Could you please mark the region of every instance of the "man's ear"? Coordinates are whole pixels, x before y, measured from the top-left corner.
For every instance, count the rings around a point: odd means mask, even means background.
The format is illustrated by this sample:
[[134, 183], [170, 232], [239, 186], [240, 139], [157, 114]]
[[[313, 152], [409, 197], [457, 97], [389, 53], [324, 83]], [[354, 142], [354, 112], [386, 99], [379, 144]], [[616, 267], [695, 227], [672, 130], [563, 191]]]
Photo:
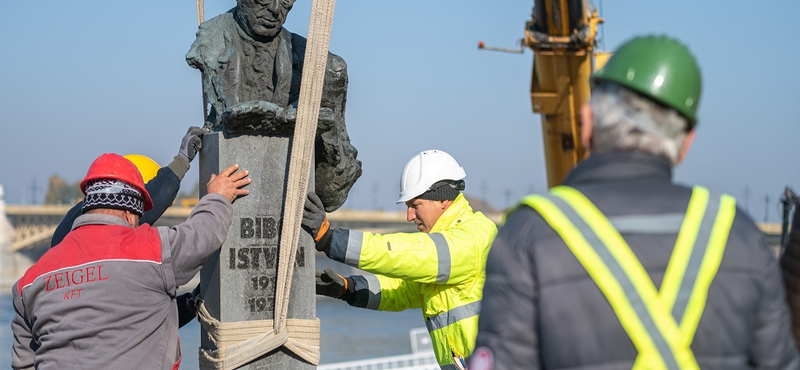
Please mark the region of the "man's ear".
[[125, 210], [125, 219], [127, 223], [129, 223], [132, 227], [136, 227], [138, 226], [138, 222], [137, 215], [131, 212], [132, 211]]
[[587, 155], [590, 150], [592, 145], [593, 123], [593, 111], [590, 105], [588, 103], [581, 106], [581, 136], [582, 144], [587, 153]]
[[676, 161], [676, 165], [680, 164], [687, 154], [696, 136], [696, 132], [693, 128], [687, 132], [687, 133], [677, 159]]
[[439, 200], [439, 205], [440, 209], [444, 210], [448, 208], [453, 202], [452, 200], [441, 200], [440, 202]]

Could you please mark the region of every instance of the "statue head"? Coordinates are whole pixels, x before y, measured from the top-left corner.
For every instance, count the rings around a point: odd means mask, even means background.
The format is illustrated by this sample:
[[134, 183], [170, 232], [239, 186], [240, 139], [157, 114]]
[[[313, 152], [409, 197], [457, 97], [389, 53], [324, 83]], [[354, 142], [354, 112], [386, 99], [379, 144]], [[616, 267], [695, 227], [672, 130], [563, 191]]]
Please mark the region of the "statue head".
[[237, 0], [237, 4], [235, 14], [237, 23], [249, 36], [256, 40], [263, 41], [268, 41], [274, 38], [280, 31], [284, 23], [289, 12], [293, 6], [295, 0]]

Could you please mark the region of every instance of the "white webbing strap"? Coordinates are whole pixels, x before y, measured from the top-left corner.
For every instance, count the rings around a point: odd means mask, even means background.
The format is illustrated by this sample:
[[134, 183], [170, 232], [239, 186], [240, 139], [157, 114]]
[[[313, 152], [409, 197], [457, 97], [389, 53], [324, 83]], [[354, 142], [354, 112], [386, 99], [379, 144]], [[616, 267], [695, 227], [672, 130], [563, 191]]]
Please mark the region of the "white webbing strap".
[[[312, 166], [316, 132], [324, 80], [335, 0], [314, 0], [312, 6], [297, 112], [296, 126], [291, 147], [290, 166], [288, 176], [279, 254], [279, 262], [276, 286], [275, 328], [278, 332], [287, 314], [292, 277], [309, 177]], [[285, 268], [286, 273], [281, 273], [281, 268]]]
[[[232, 369], [250, 362], [283, 345], [306, 361], [316, 365], [319, 359], [319, 320], [287, 319], [289, 296], [301, 224], [309, 177], [312, 165], [317, 124], [324, 80], [335, 0], [313, 0], [297, 112], [296, 126], [291, 147], [289, 172], [286, 181], [287, 185], [277, 271], [274, 320], [231, 322], [222, 323], [210, 316], [201, 302], [198, 312], [199, 319], [209, 333], [216, 332], [216, 351], [201, 350], [201, 369]], [[256, 336], [232, 341], [229, 336], [239, 336], [242, 330], [253, 330]], [[271, 324], [273, 330], [269, 331], [267, 327], [256, 328], [257, 324]], [[307, 336], [309, 340], [298, 340], [298, 336]]]
[[203, 0], [196, 0], [197, 16], [198, 26], [204, 22], [204, 4]]
[[273, 330], [274, 320], [263, 320], [232, 322], [220, 322], [209, 314], [202, 300], [198, 301], [198, 320], [206, 331], [208, 339], [217, 349], [213, 350], [200, 349], [200, 370], [212, 369], [216, 370], [237, 368], [283, 345], [299, 357], [314, 365], [318, 364], [320, 357], [319, 339], [320, 335], [320, 324], [319, 319], [308, 320], [300, 319], [288, 319], [284, 330], [277, 332]]

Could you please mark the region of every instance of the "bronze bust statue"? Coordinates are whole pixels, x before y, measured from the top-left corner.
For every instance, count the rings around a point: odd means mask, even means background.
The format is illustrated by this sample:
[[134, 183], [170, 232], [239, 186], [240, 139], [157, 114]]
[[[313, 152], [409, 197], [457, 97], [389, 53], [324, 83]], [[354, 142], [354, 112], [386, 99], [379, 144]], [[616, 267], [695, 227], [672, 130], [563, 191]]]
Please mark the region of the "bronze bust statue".
[[[204, 99], [206, 103], [206, 127], [214, 131], [221, 131], [227, 134], [242, 134], [283, 136], [292, 135], [296, 117], [306, 39], [282, 27], [295, 0], [238, 0], [236, 7], [201, 24], [195, 40], [186, 56], [189, 66], [201, 70]], [[361, 163], [347, 133], [344, 116], [348, 80], [346, 63], [340, 56], [328, 53], [315, 148], [315, 176], [316, 192], [323, 202], [327, 211], [337, 210], [344, 202], [350, 189], [361, 174]]]

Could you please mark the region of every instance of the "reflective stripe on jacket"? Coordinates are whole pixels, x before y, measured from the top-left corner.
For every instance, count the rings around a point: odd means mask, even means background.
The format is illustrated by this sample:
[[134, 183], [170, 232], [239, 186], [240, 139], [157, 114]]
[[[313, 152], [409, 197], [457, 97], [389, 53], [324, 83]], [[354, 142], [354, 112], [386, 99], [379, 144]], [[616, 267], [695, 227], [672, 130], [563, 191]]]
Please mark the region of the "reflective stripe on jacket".
[[[506, 218], [494, 241], [486, 263], [486, 275], [476, 347], [484, 356], [475, 359], [490, 363], [495, 370], [516, 369], [603, 370], [633, 368], [639, 353], [604, 294], [558, 233], [533, 207], [520, 207]], [[800, 360], [789, 330], [791, 324], [774, 252], [761, 232], [743, 210], [737, 209], [719, 268], [708, 290], [708, 297], [690, 347], [702, 370], [800, 369]], [[674, 248], [693, 193], [692, 188], [673, 183], [670, 162], [664, 158], [641, 152], [596, 153], [579, 163], [563, 182], [585, 195], [622, 236], [656, 287], [662, 291]]]
[[734, 198], [726, 195], [710, 201], [708, 189], [695, 187], [659, 292], [642, 265], [609, 220], [586, 198], [577, 190], [567, 187], [552, 188], [550, 197], [535, 195], [524, 198], [521, 203], [537, 210], [562, 238], [604, 294], [636, 347], [639, 355], [633, 369], [700, 369], [690, 347], [707, 299], [708, 288], [719, 267], [736, 210]]
[[178, 287], [187, 283], [197, 274], [209, 256], [219, 249], [230, 227], [233, 211], [230, 201], [222, 195], [213, 193], [203, 197], [183, 223], [170, 227], [152, 227], [145, 224], [134, 229], [120, 217], [103, 214], [84, 214], [75, 221], [75, 227], [58, 246], [50, 249], [19, 280], [12, 291], [15, 314], [11, 326], [14, 337], [11, 366], [15, 369], [118, 369], [123, 370], [146, 369], [172, 369], [181, 356], [178, 334], [178, 311], [175, 298]]
[[467, 357], [472, 353], [477, 332], [478, 316], [485, 278], [484, 265], [493, 239], [497, 232], [497, 226], [480, 212], [474, 212], [463, 195], [459, 195], [431, 229], [431, 233], [397, 233], [384, 235], [345, 229], [335, 229], [328, 254], [331, 258], [377, 275], [354, 276], [357, 299], [351, 305], [372, 309], [388, 311], [399, 311], [411, 308], [422, 308], [438, 362], [442, 366], [453, 364], [453, 354]]

